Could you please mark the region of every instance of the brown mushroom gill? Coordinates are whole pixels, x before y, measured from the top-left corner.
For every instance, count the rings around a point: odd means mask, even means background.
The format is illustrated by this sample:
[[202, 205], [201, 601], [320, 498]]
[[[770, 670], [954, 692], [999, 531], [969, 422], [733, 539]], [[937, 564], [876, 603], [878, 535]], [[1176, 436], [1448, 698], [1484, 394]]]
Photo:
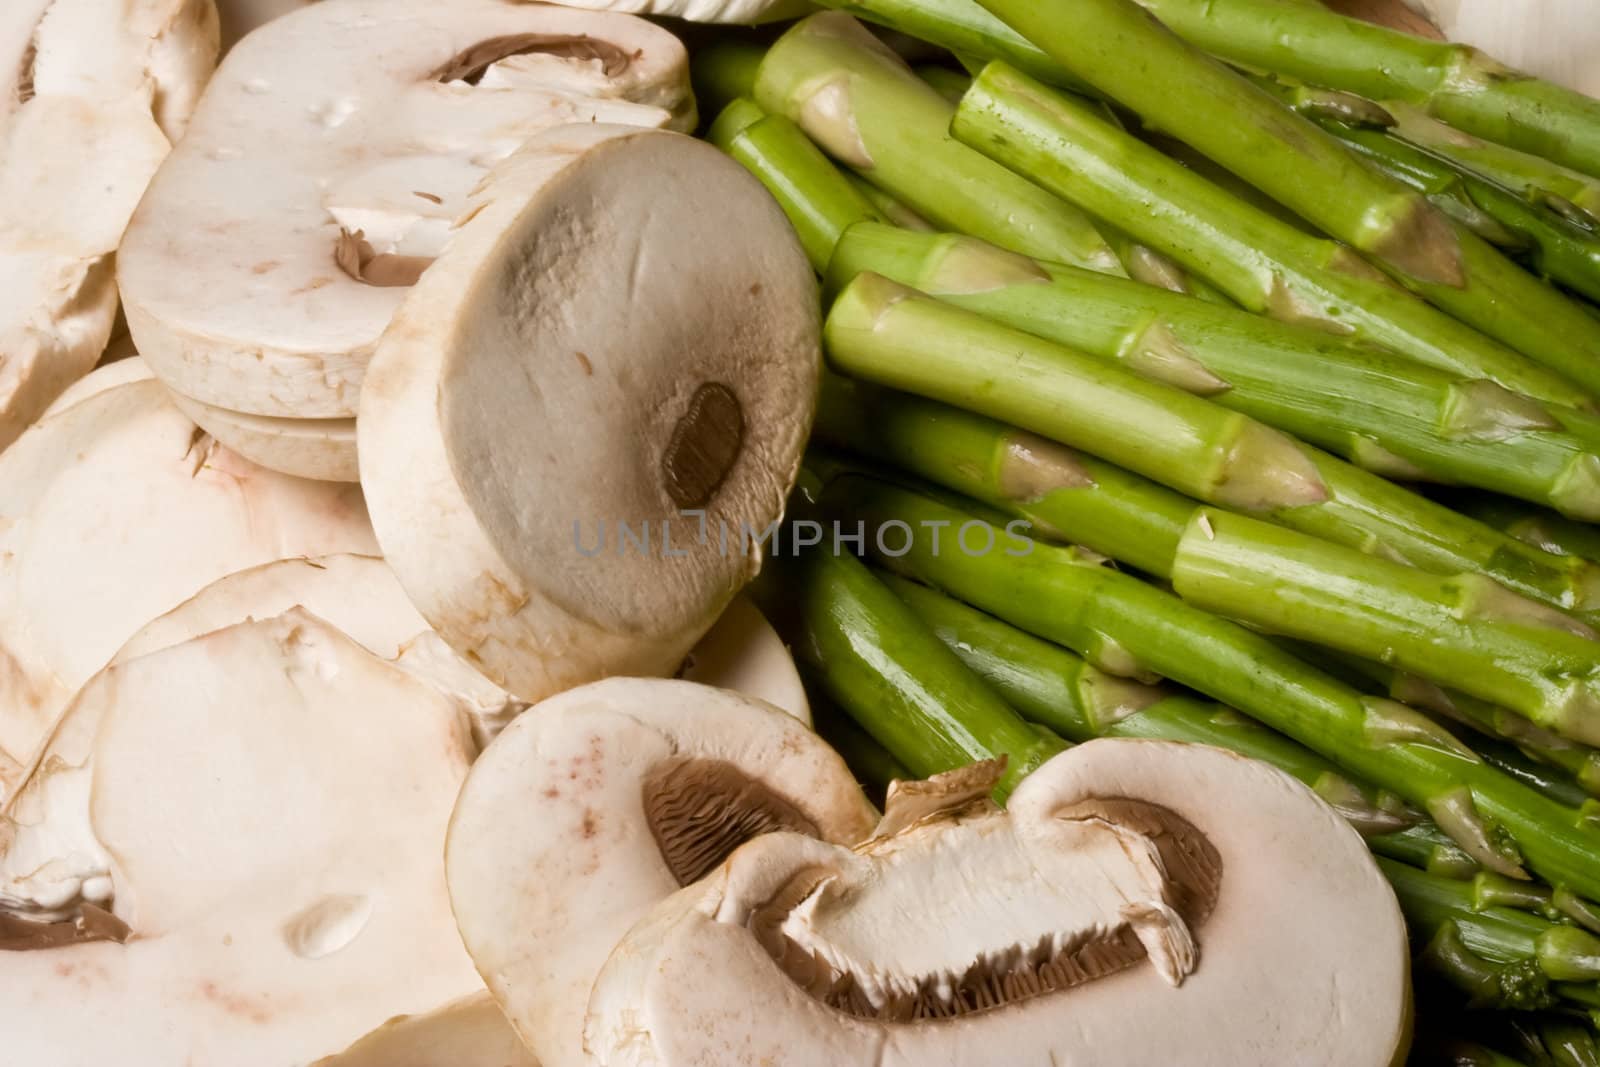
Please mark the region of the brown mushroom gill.
[[[1131, 907], [1102, 925], [1076, 929], [1009, 927], [1003, 913], [1024, 909], [1047, 916], [1054, 889], [1039, 878], [1007, 881], [1007, 856], [994, 850], [969, 869], [979, 876], [963, 878], [947, 861], [961, 849], [1005, 840], [998, 813], [973, 806], [955, 818], [978, 831], [959, 845], [932, 835], [888, 861], [873, 881], [853, 882], [845, 871], [813, 866], [796, 873], [767, 903], [751, 912], [751, 932], [787, 976], [812, 997], [848, 1015], [887, 1023], [964, 1016], [1067, 990], [1135, 966], [1147, 957]], [[1054, 817], [1067, 822], [1104, 822], [1150, 839], [1166, 873], [1165, 901], [1192, 931], [1201, 927], [1214, 909], [1222, 882], [1222, 860], [1216, 848], [1196, 827], [1168, 808], [1134, 799], [1102, 799], [1058, 811]], [[868, 961], [848, 943], [849, 935], [815, 916], [830, 909], [840, 912], [868, 910], [860, 926], [882, 928], [891, 912], [918, 914], [928, 940], [937, 938], [938, 914], [916, 892], [938, 882], [934, 869], [941, 866], [951, 895], [963, 895], [959, 916], [971, 928], [1019, 934], [1013, 941], [992, 944], [965, 967], [898, 972], [879, 955]], [[856, 850], [869, 856], [884, 839], [874, 839]]]
[[648, 824], [664, 862], [680, 886], [691, 885], [716, 868], [740, 845], [767, 832], [790, 831], [820, 837], [817, 826], [789, 801], [730, 762], [699, 758], [675, 758], [658, 765], [646, 776], [642, 785], [643, 805]]
[[74, 917], [53, 921], [36, 921], [0, 911], [0, 952], [54, 949], [68, 945], [99, 941], [126, 942], [131, 935], [130, 927], [112, 913], [91, 903], [83, 902], [78, 905]]
[[662, 467], [666, 492], [681, 509], [702, 508], [711, 501], [728, 476], [742, 448], [744, 436], [743, 412], [736, 394], [725, 384], [713, 382], [701, 385], [691, 398], [686, 412], [675, 427], [663, 456]]
[[16, 84], [17, 104], [26, 103], [35, 96], [35, 70], [37, 59], [37, 38], [29, 41], [23, 52], [17, 73]]
[[500, 61], [520, 55], [543, 54], [580, 62], [599, 62], [606, 77], [616, 77], [627, 70], [635, 56], [609, 41], [584, 35], [576, 36], [528, 33], [490, 38], [466, 48], [435, 71], [431, 78], [442, 83], [461, 81], [471, 85], [478, 85], [489, 67]]

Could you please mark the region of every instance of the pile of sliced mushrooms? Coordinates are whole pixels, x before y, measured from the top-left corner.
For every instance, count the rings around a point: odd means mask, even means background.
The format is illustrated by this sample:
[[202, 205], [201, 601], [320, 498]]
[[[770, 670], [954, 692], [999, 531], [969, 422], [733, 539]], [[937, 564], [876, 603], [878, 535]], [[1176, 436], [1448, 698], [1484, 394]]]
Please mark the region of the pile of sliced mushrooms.
[[[25, 1067], [95, 1064], [388, 1067], [1322, 1063], [1380, 1067], [1404, 1055], [1409, 1026], [1406, 934], [1392, 895], [1354, 832], [1311, 792], [1269, 767], [1197, 745], [1097, 740], [1052, 759], [997, 807], [994, 764], [893, 786], [881, 811], [815, 732], [794, 661], [743, 591], [761, 560], [696, 532], [767, 528], [782, 517], [806, 445], [821, 366], [816, 278], [783, 214], [753, 177], [700, 140], [684, 44], [626, 4], [550, 5], [487, 0], [123, 0], [7, 0], [0, 14], [0, 63], [13, 72], [0, 116], [0, 1063]], [[672, 553], [578, 553], [572, 534], [626, 521], [672, 543]], [[738, 23], [783, 13], [754, 0], [683, 0], [642, 13]]]

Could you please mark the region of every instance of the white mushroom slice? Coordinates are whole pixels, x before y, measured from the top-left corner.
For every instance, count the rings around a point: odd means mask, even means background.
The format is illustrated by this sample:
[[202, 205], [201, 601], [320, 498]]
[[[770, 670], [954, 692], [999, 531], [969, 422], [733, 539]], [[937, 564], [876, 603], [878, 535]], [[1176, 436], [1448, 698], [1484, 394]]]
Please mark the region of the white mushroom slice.
[[174, 393], [172, 399], [182, 412], [223, 445], [253, 463], [295, 477], [325, 481], [353, 483], [359, 481], [355, 419], [292, 419], [242, 413], [220, 408]]
[[273, 617], [298, 606], [332, 625], [380, 658], [393, 661], [410, 640], [428, 627], [412, 607], [385, 563], [378, 556], [338, 554], [307, 558], [281, 559], [240, 571], [217, 580], [174, 609], [146, 624], [122, 646], [110, 662], [115, 665], [249, 620]]
[[714, 875], [668, 899], [620, 942], [592, 990], [586, 1033], [589, 1051], [606, 1067], [662, 1067], [719, 1062], [845, 1067], [933, 1067], [990, 1063], [1238, 1065], [1242, 1063], [1382, 1067], [1402, 1058], [1410, 1030], [1406, 931], [1392, 894], [1355, 832], [1305, 787], [1265, 765], [1217, 749], [1153, 741], [1094, 741], [1053, 759], [1018, 786], [1004, 814], [986, 800], [967, 801], [849, 850], [791, 834], [774, 834], [746, 844]]
[[696, 683], [732, 690], [776, 706], [809, 726], [812, 722], [809, 702], [792, 656], [774, 628], [747, 597], [739, 596], [731, 603], [716, 623], [693, 648], [679, 672], [679, 677]]
[[452, 818], [446, 850], [447, 879], [461, 936], [485, 981], [522, 1037], [546, 1067], [589, 1064], [581, 1045], [582, 1018], [591, 983], [614, 943], [653, 905], [710, 869], [743, 840], [774, 829], [802, 830], [835, 842], [854, 842], [869, 833], [876, 816], [838, 756], [804, 726], [771, 706], [727, 692], [678, 680], [611, 679], [567, 692], [536, 706], [509, 726], [475, 763]]
[[0, 55], [6, 92], [0, 115], [0, 450], [10, 444], [68, 385], [89, 372], [110, 339], [118, 303], [112, 258], [140, 196], [183, 127], [218, 54], [216, 14], [211, 0], [10, 0], [0, 18]]
[[[92, 1063], [282, 1065], [305, 1063], [338, 1051], [396, 1014], [426, 1011], [482, 989], [451, 923], [440, 856], [446, 821], [473, 752], [461, 707], [438, 690], [376, 657], [309, 614], [295, 612], [235, 627], [110, 668], [85, 687], [76, 702], [102, 705], [92, 764], [91, 830], [110, 860], [113, 914], [84, 909], [103, 932], [124, 934], [127, 942], [103, 941], [5, 953], [0, 960], [0, 998], [10, 1017], [31, 1023], [6, 1028], [7, 1062], [43, 1065]], [[41, 927], [34, 940], [48, 940], [60, 927]]]
[[[439, 248], [444, 220], [455, 218], [485, 171], [536, 132], [565, 122], [620, 122], [651, 126], [694, 121], [685, 50], [671, 33], [636, 18], [499, 0], [326, 0], [260, 26], [229, 53], [196, 111], [189, 134], [158, 173], [131, 224], [117, 261], [132, 335], [155, 371], [176, 392], [222, 409], [287, 418], [344, 419], [355, 415], [366, 363], [408, 286]], [[504, 64], [520, 67], [539, 55], [545, 76], [532, 83], [499, 76]], [[598, 68], [615, 99], [590, 98]], [[349, 227], [365, 218], [382, 219], [382, 234]], [[410, 237], [403, 249], [388, 247], [397, 235]]]
[[41, 418], [48, 418], [83, 400], [120, 386], [153, 379], [154, 375], [146, 363], [135, 354], [109, 362], [104, 362], [92, 372], [68, 386], [54, 401]]
[[340, 1054], [318, 1061], [313, 1067], [541, 1067], [521, 1041], [489, 994], [484, 993], [454, 1002], [424, 1015], [403, 1016], [390, 1020]]
[[358, 488], [288, 478], [250, 464], [212, 442], [173, 406], [159, 382], [145, 381], [119, 386], [87, 398], [34, 427], [0, 457], [0, 794], [8, 793], [69, 698], [146, 622], [176, 606], [221, 576], [274, 559], [345, 552], [377, 554]]
[[565, 5], [587, 9], [630, 13], [639, 15], [676, 17], [699, 23], [754, 24], [800, 17], [814, 8], [805, 0], [561, 0]]
[[[433, 629], [495, 682], [532, 699], [602, 676], [669, 674], [759, 565], [760, 541], [780, 516], [809, 428], [820, 363], [815, 281], [791, 229], [769, 195], [741, 168], [705, 143], [668, 132], [593, 126], [548, 131], [498, 168], [475, 196], [469, 217], [405, 301], [373, 362], [357, 431], [363, 482], [386, 558]], [[716, 255], [706, 255], [705, 240], [715, 232]]]

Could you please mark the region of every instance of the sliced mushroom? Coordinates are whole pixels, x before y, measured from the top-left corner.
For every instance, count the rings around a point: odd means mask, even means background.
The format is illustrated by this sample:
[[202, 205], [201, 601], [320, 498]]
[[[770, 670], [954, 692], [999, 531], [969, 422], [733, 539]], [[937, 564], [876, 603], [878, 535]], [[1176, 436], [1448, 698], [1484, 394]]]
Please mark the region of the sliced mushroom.
[[636, 15], [674, 17], [701, 23], [753, 24], [797, 18], [814, 9], [804, 0], [561, 0], [565, 5], [584, 9], [631, 13]]
[[731, 603], [714, 625], [692, 649], [677, 675], [688, 681], [734, 691], [778, 707], [809, 726], [812, 720], [808, 699], [792, 656], [774, 628], [747, 597], [741, 595]]
[[[4, 1058], [19, 1064], [127, 1063], [131, 1049], [138, 1063], [282, 1067], [335, 1053], [396, 1014], [429, 1010], [482, 989], [451, 923], [440, 856], [447, 818], [474, 751], [462, 707], [440, 691], [366, 651], [336, 630], [297, 609], [275, 619], [247, 623], [110, 668], [84, 687], [77, 705], [97, 705], [89, 829], [106, 856], [110, 919], [97, 921], [117, 939], [35, 948], [15, 938], [0, 951], [0, 1004], [28, 1025], [7, 1027]], [[83, 907], [79, 917], [107, 914], [103, 908]], [[53, 928], [41, 925], [37, 941], [48, 943]]]
[[631, 17], [496, 0], [326, 0], [262, 25], [231, 50], [195, 114], [190, 133], [156, 175], [128, 230], [117, 266], [133, 339], [158, 376], [175, 391], [216, 408], [282, 418], [345, 419], [354, 416], [366, 363], [406, 290], [394, 270], [414, 270], [434, 257], [467, 195], [488, 169], [537, 131], [566, 122], [693, 123], [685, 51], [671, 33]]
[[40, 418], [48, 418], [83, 400], [119, 386], [152, 379], [154, 375], [145, 362], [135, 355], [103, 363], [87, 375], [68, 386], [56, 399]]
[[217, 441], [253, 463], [296, 477], [335, 482], [357, 482], [359, 478], [354, 419], [292, 419], [235, 412], [173, 393], [174, 403]]
[[760, 542], [780, 516], [810, 425], [820, 361], [815, 281], [796, 239], [775, 203], [744, 170], [703, 142], [661, 131], [590, 125], [547, 131], [495, 170], [475, 199], [468, 219], [404, 303], [372, 364], [357, 431], [362, 477], [384, 553], [415, 604], [442, 637], [498, 684], [533, 699], [609, 674], [670, 674], [759, 565]]
[[220, 577], [273, 559], [344, 552], [377, 553], [358, 488], [293, 479], [259, 468], [216, 445], [170, 404], [160, 383], [145, 381], [117, 386], [84, 399], [34, 427], [0, 457], [0, 795], [9, 792], [67, 701], [139, 628]]
[[390, 1020], [343, 1052], [318, 1061], [312, 1067], [540, 1067], [489, 994], [483, 993], [454, 1002], [428, 1014], [401, 1016]]
[[665, 901], [621, 941], [594, 985], [585, 1032], [589, 1050], [605, 1067], [651, 1067], [722, 1062], [883, 1067], [989, 1063], [1280, 1064], [1377, 1067], [1402, 1061], [1409, 1032], [1408, 956], [1404, 926], [1392, 894], [1355, 832], [1307, 789], [1271, 767], [1216, 749], [1153, 741], [1092, 741], [1049, 762], [1018, 786], [1004, 814], [958, 775], [943, 811], [929, 812], [924, 794], [901, 819], [891, 798], [885, 834], [851, 850], [791, 834], [773, 834], [744, 845], [712, 876]]
[[140, 196], [187, 121], [191, 109], [217, 58], [217, 24], [213, 0], [9, 0], [0, 19], [0, 55], [7, 89], [0, 115], [0, 450], [31, 425], [66, 387], [92, 369], [111, 336], [118, 304], [112, 259]]
[[573, 690], [537, 705], [507, 728], [475, 764], [452, 818], [446, 849], [447, 880], [460, 933], [486, 983], [523, 1039], [546, 1067], [588, 1064], [580, 1038], [589, 986], [614, 943], [655, 903], [696, 878], [750, 836], [777, 829], [797, 830], [845, 844], [869, 834], [876, 816], [838, 756], [800, 723], [768, 705], [732, 693], [678, 680], [611, 679]]

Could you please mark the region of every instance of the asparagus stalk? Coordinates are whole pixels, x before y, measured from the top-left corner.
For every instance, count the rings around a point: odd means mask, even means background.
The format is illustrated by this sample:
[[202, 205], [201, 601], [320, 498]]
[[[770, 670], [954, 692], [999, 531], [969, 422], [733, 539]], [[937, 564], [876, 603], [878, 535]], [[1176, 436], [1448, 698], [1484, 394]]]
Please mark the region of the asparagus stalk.
[[910, 780], [915, 777], [910, 770], [854, 721], [849, 715], [822, 696], [827, 684], [812, 671], [805, 670], [802, 677], [808, 694], [816, 694], [812, 699], [812, 711], [816, 731], [844, 760], [859, 782], [870, 789], [880, 803], [883, 799], [887, 786], [895, 780]]
[[1168, 578], [1183, 530], [1198, 504], [1190, 499], [1122, 469], [1035, 435], [951, 406], [828, 374], [824, 379], [815, 432], [820, 440], [896, 466], [942, 487], [1028, 521], [1037, 533], [1083, 546], [1158, 577]]
[[1462, 985], [1478, 1001], [1500, 1007], [1530, 1009], [1549, 1007], [1555, 1002], [1551, 982], [1592, 982], [1600, 978], [1600, 939], [1586, 931], [1507, 907], [1478, 908], [1472, 885], [1423, 872], [1380, 856], [1377, 863], [1392, 885], [1415, 938], [1429, 945], [1424, 957]]
[[1164, 383], [1145, 380], [1095, 358], [1003, 326], [870, 273], [859, 276], [838, 295], [825, 326], [825, 341], [832, 364], [850, 375], [964, 407], [1077, 448], [1210, 504], [1258, 513], [1296, 529], [1442, 573], [1481, 572], [1537, 599], [1581, 613], [1595, 610], [1597, 595], [1596, 567], [1571, 558], [1549, 555], [1459, 516], [1385, 480], [1309, 448], [1260, 423]]
[[[860, 225], [844, 233], [827, 274], [832, 289], [869, 270], [1005, 324], [1120, 363], [1136, 373], [1191, 391], [1331, 451], [1375, 473], [1475, 485], [1542, 503], [1579, 517], [1600, 519], [1600, 431], [1593, 416], [1508, 393], [1486, 381], [1468, 381], [1320, 331], [1176, 296], [1086, 271], [1018, 258], [969, 237], [908, 233], [878, 225]], [[1506, 424], [1501, 431], [1482, 432], [1496, 423]]]
[[[731, 103], [713, 123], [707, 138], [734, 158], [762, 182], [784, 210], [799, 237], [813, 266], [819, 271], [825, 270], [841, 234], [858, 221], [883, 219], [875, 208], [822, 154], [786, 116], [764, 115], [754, 103], [742, 98]], [[805, 186], [797, 190], [791, 176], [804, 175]]]
[[[1492, 246], [1454, 224], [1424, 197], [1386, 175], [1361, 164], [1335, 137], [1290, 111], [1237, 72], [1198, 51], [1149, 17], [1133, 0], [1077, 0], [1065, 5], [1039, 5], [1030, 0], [980, 0], [986, 7], [1084, 79], [1155, 125], [1176, 135], [1334, 237], [1370, 255], [1398, 281], [1434, 305], [1600, 394], [1600, 325], [1557, 292], [1504, 258]], [[1207, 101], [1198, 115], [1192, 103]]]
[[884, 573], [884, 582], [977, 674], [1026, 717], [1075, 742], [1106, 736], [1145, 737], [1208, 744], [1272, 764], [1309, 786], [1352, 822], [1374, 851], [1452, 877], [1467, 878], [1478, 872], [1478, 865], [1431, 822], [1416, 819], [1392, 793], [1353, 781], [1331, 762], [1230, 709], [1103, 673], [1069, 651], [1026, 633], [918, 583]]
[[1065, 747], [1060, 740], [1044, 736], [994, 693], [931, 633], [926, 626], [855, 557], [815, 551], [785, 561], [779, 579], [783, 598], [768, 602], [776, 622], [791, 640], [797, 658], [820, 679], [829, 698], [917, 777], [926, 777], [980, 760], [1006, 755], [1008, 764], [998, 790], [1003, 797], [1029, 772]]
[[1139, 0], [1164, 23], [1199, 48], [1245, 66], [1289, 75], [1300, 81], [1350, 91], [1373, 99], [1409, 101], [1460, 130], [1552, 160], [1590, 175], [1600, 175], [1600, 102], [1544, 81], [1511, 71], [1469, 46], [1425, 40], [1323, 10], [1288, 9], [1270, 0]]
[[1589, 744], [1600, 742], [1600, 645], [1593, 630], [1566, 615], [1519, 596], [1482, 575], [1437, 576], [1240, 515], [1206, 510], [1197, 513], [1182, 537], [1172, 573], [1173, 588], [1189, 603], [1265, 630], [1313, 642], [1390, 665], [1510, 709], [1556, 734]]
[[1600, 235], [1544, 204], [1519, 195], [1444, 158], [1421, 149], [1384, 131], [1317, 114], [1328, 94], [1300, 92], [1300, 111], [1386, 174], [1432, 197], [1437, 205], [1452, 213], [1447, 204], [1457, 204], [1465, 216], [1455, 216], [1474, 231], [1490, 222], [1500, 233], [1480, 232], [1480, 236], [1495, 243], [1525, 246], [1532, 265], [1538, 272], [1591, 299], [1600, 299]]
[[[1534, 758], [1547, 776], [1538, 784], [1562, 803], [1578, 806], [1591, 795], [1600, 796], [1600, 752], [1541, 728], [1505, 708], [1396, 669], [1393, 665], [1353, 656], [1340, 662], [1357, 674], [1378, 684], [1391, 698], [1468, 726], [1486, 736], [1499, 739]], [[1505, 769], [1509, 757], [1490, 743], [1479, 740], [1473, 746], [1486, 760]], [[1566, 774], [1553, 781], [1548, 774], [1558, 768]], [[1526, 779], [1531, 772], [1518, 769], [1517, 776]]]
[[1600, 530], [1586, 523], [1572, 521], [1539, 509], [1526, 507], [1515, 502], [1477, 494], [1453, 494], [1449, 501], [1451, 506], [1517, 539], [1551, 553], [1600, 560]]
[[934, 232], [936, 227], [888, 193], [869, 183], [854, 173], [846, 172], [846, 178], [867, 200], [884, 220], [896, 227], [923, 232]]
[[1394, 132], [1397, 136], [1466, 167], [1503, 186], [1523, 193], [1536, 202], [1559, 203], [1570, 206], [1592, 218], [1600, 219], [1600, 180], [1537, 156], [1478, 138], [1438, 121], [1419, 108], [1399, 101], [1386, 101], [1384, 107], [1395, 122]]
[[[1397, 288], [1345, 245], [1313, 236], [1230, 195], [1144, 143], [1102, 120], [1092, 105], [1053, 90], [1002, 64], [987, 66], [960, 105], [952, 129], [957, 138], [1166, 253], [1248, 309], [1291, 321], [1304, 321], [1382, 344], [1415, 360], [1465, 376], [1489, 378], [1510, 389], [1566, 405], [1588, 401], [1573, 380], [1497, 342]], [[1564, 309], [1585, 319], [1579, 338], [1595, 330], [1596, 324], [1552, 292]], [[1593, 381], [1600, 360], [1578, 369]], [[1263, 95], [1263, 99], [1281, 116], [1294, 116]], [[1352, 169], [1366, 170], [1352, 159]]]
[[1110, 663], [1131, 661], [1233, 707], [1290, 736], [1372, 784], [1390, 790], [1429, 813], [1445, 832], [1488, 869], [1519, 878], [1523, 862], [1554, 886], [1564, 886], [1590, 899], [1600, 899], [1600, 831], [1569, 810], [1494, 771], [1444, 730], [1405, 706], [1365, 695], [1311, 667], [1262, 636], [1204, 612], [1138, 579], [1086, 561], [1080, 553], [1035, 542], [1021, 555], [1003, 532], [959, 509], [872, 478], [851, 474], [829, 482], [822, 506], [881, 531], [892, 521], [921, 533], [889, 551], [869, 537], [869, 550], [886, 569], [928, 583], [1037, 635], [1064, 645], [1105, 670]]
[[757, 71], [765, 54], [764, 49], [749, 43], [722, 41], [714, 43], [694, 52], [690, 65], [691, 82], [697, 103], [703, 115], [717, 114], [735, 100], [752, 96]]
[[788, 116], [830, 155], [940, 227], [975, 234], [1012, 250], [1120, 274], [1116, 256], [1084, 213], [951, 138], [948, 131], [954, 108], [898, 57], [847, 15], [825, 12], [800, 21], [772, 46], [761, 64], [754, 97], [767, 111]]

